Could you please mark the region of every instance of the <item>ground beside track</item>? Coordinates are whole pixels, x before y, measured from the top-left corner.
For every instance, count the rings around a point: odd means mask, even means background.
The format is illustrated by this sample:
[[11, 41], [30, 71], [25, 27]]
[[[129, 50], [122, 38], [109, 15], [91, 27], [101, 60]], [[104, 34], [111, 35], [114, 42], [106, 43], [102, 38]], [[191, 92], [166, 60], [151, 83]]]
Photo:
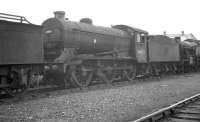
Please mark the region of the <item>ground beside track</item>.
[[4, 104], [0, 105], [0, 121], [5, 122], [25, 121], [26, 122], [32, 121], [45, 122], [53, 122], [57, 121], [62, 122], [74, 122], [78, 121], [85, 122], [109, 122], [134, 120], [142, 116], [155, 111], [159, 109], [167, 106], [185, 98], [193, 95], [200, 92], [200, 74], [196, 74], [180, 76], [158, 80], [147, 82], [147, 81], [139, 83], [133, 84], [131, 86], [113, 87], [109, 89], [93, 90], [82, 92], [66, 94], [61, 94], [59, 95], [55, 93], [48, 95], [48, 97], [30, 100], [23, 100], [19, 102], [15, 103]]

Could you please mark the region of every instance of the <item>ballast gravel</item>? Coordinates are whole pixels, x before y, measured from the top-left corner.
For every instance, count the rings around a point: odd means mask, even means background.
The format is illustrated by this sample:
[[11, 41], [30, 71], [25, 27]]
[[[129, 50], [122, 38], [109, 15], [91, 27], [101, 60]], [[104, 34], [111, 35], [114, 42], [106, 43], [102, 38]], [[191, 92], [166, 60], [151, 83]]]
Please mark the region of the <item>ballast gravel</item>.
[[191, 96], [197, 93], [200, 93], [200, 74], [191, 74], [193, 75], [176, 76], [168, 78], [160, 79], [161, 80], [146, 81], [133, 84], [119, 87], [112, 87], [104, 89], [92, 90], [84, 90], [80, 92], [74, 93], [63, 94], [53, 93], [46, 97], [37, 99], [29, 100], [23, 100], [19, 102], [15, 103], [4, 104], [0, 105], [0, 122], [124, 122], [137, 119], [138, 118], [175, 103], [178, 101]]

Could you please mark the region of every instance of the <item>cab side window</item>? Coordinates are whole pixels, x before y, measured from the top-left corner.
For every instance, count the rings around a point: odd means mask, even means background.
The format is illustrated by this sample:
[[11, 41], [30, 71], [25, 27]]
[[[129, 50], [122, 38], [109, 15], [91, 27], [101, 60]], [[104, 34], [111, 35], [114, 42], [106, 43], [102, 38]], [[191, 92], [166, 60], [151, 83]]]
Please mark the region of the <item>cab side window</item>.
[[145, 42], [147, 38], [148, 37], [144, 34], [142, 34], [138, 33], [137, 35], [136, 33], [136, 38], [137, 38], [136, 42], [141, 43], [145, 43]]
[[138, 32], [136, 35], [136, 40], [137, 38], [136, 42], [140, 43], [141, 41], [140, 34]]

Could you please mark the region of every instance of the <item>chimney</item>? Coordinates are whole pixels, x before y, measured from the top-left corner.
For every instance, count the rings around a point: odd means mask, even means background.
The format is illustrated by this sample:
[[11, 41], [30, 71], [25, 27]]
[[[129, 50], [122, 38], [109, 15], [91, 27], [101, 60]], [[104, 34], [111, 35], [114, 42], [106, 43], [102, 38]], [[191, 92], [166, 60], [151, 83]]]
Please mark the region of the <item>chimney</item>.
[[184, 36], [184, 31], [181, 31], [182, 36]]
[[166, 31], [164, 31], [163, 34], [166, 35]]
[[59, 19], [60, 20], [65, 20], [65, 12], [63, 11], [55, 11], [54, 14], [55, 18]]

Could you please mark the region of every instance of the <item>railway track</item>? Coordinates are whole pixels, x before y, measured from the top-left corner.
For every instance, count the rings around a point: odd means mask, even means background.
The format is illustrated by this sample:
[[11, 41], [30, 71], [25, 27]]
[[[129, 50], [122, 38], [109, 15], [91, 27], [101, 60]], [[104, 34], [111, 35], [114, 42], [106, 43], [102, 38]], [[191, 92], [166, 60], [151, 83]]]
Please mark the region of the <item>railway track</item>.
[[[93, 85], [83, 88], [78, 87], [74, 88], [70, 88], [68, 89], [56, 87], [51, 88], [47, 87], [49, 88], [36, 89], [38, 88], [32, 89], [31, 89], [21, 92], [2, 94], [0, 94], [0, 104], [8, 103], [7, 102], [7, 100], [11, 98], [10, 102], [11, 100], [12, 102], [12, 98], [17, 99], [20, 95], [20, 100], [23, 96], [25, 100], [26, 99], [36, 99], [41, 97], [47, 97], [53, 93], [51, 92], [55, 92], [52, 94], [58, 94], [58, 95], [74, 93], [80, 92], [84, 92], [96, 90], [99, 90], [112, 88], [119, 87], [136, 84], [140, 82], [144, 82], [142, 83], [148, 82], [157, 81], [167, 78], [176, 78], [178, 76], [179, 78], [179, 75], [167, 75], [169, 76], [155, 77], [147, 77], [149, 78], [139, 77], [137, 78], [133, 81], [132, 82], [128, 81], [119, 82], [115, 82], [110, 85], [104, 84], [97, 84]], [[185, 74], [185, 76], [191, 75], [189, 74]], [[180, 76], [182, 76], [181, 74]]]
[[131, 122], [200, 122], [200, 94], [197, 94], [193, 96], [168, 107], [162, 109], [153, 113], [136, 120]]

